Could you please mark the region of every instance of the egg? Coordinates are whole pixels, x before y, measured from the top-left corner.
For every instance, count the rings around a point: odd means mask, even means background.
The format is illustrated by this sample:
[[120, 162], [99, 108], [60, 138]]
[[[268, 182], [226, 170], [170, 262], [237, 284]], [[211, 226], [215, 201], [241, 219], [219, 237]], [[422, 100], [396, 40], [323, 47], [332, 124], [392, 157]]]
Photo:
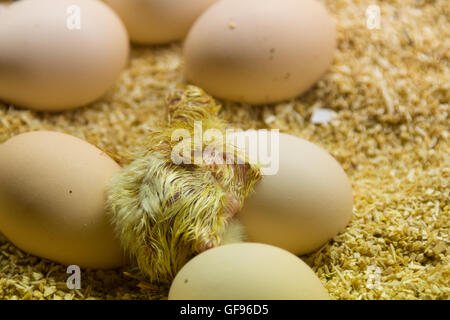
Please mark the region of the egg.
[[8, 5], [9, 4], [4, 3], [0, 3], [0, 13], [1, 15], [3, 11], [5, 11]]
[[184, 47], [185, 73], [186, 79], [219, 98], [254, 104], [272, 103], [292, 98], [306, 91], [320, 78], [331, 64], [336, 45], [335, 24], [322, 4], [313, 0], [245, 0], [223, 0], [212, 6], [202, 14], [192, 27], [186, 39]]
[[0, 100], [20, 106], [41, 111], [59, 111], [86, 105], [102, 97], [115, 82], [126, 65], [129, 51], [129, 42], [126, 30], [119, 17], [108, 6], [97, 0], [22, 0], [9, 5], [0, 12]]
[[[268, 131], [266, 135], [256, 134], [258, 131], [237, 132], [235, 135], [245, 137], [248, 141], [246, 151], [252, 162], [260, 163], [265, 173], [260, 182], [255, 186], [254, 193], [248, 197], [237, 217], [244, 226], [249, 240], [274, 245], [298, 255], [310, 253], [318, 249], [344, 229], [351, 219], [353, 202], [353, 194], [351, 184], [346, 174], [338, 162], [327, 152], [314, 144], [302, 139], [291, 135]], [[254, 153], [255, 145], [259, 153]], [[236, 144], [242, 148], [243, 144]]]
[[329, 297], [321, 282], [314, 273], [301, 259], [286, 251], [269, 245], [254, 243], [242, 243], [226, 245], [205, 251], [188, 262], [176, 276], [171, 286], [169, 294], [169, 300], [328, 300]]
[[212, 4], [219, 0], [115, 0], [104, 0], [109, 5], [120, 15], [126, 26], [132, 41], [141, 44], [162, 44], [178, 40], [184, 38], [192, 24], [199, 15]]
[[120, 267], [124, 261], [119, 242], [116, 238], [112, 227], [108, 222], [105, 212], [105, 188], [112, 176], [120, 170], [119, 165], [103, 152], [85, 141], [72, 136], [55, 132], [37, 131], [18, 135], [0, 145], [0, 232], [19, 248], [34, 255], [68, 265], [77, 265], [81, 267], [100, 268], [113, 268]]

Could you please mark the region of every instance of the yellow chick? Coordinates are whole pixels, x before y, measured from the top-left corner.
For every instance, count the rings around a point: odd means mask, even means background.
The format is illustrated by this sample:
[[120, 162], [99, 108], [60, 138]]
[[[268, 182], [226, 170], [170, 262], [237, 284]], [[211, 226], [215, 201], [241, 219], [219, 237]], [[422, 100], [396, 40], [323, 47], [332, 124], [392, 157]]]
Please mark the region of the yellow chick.
[[201, 139], [201, 144], [195, 143], [194, 132], [200, 125], [203, 133], [211, 129], [224, 135], [228, 124], [217, 116], [221, 107], [199, 87], [189, 86], [176, 90], [169, 96], [166, 125], [158, 130], [150, 132], [136, 159], [128, 165], [111, 181], [107, 193], [108, 214], [124, 249], [130, 259], [151, 282], [169, 283], [188, 260], [200, 252], [226, 243], [242, 241], [243, 234], [242, 227], [232, 218], [241, 208], [245, 199], [252, 191], [254, 186], [262, 177], [258, 166], [250, 163], [244, 154], [236, 148], [219, 139]]

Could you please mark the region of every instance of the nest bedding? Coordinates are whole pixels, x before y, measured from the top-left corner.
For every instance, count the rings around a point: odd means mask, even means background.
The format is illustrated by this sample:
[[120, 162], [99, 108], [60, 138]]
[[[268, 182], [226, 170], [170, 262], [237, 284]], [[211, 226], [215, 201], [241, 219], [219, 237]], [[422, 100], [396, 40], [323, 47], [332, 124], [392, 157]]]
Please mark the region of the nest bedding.
[[[354, 192], [354, 215], [348, 227], [318, 251], [302, 258], [311, 266], [334, 299], [450, 299], [449, 219], [449, 178], [450, 174], [449, 129], [450, 74], [449, 70], [450, 34], [450, 8], [447, 0], [410, 0], [406, 1], [326, 0], [325, 4], [337, 23], [338, 47], [331, 69], [311, 90], [296, 99], [273, 105], [253, 106], [223, 101], [221, 115], [236, 127], [244, 129], [257, 128], [277, 129], [309, 140], [328, 150], [341, 164], [351, 179]], [[119, 161], [125, 161], [149, 130], [163, 121], [166, 95], [176, 86], [183, 83], [181, 43], [157, 47], [133, 47], [129, 64], [111, 90], [100, 100], [81, 109], [53, 114], [34, 112], [0, 103], [0, 143], [17, 134], [34, 130], [52, 130], [72, 134], [98, 146], [112, 155]], [[0, 299], [165, 299], [168, 290], [137, 278], [126, 270], [82, 270], [82, 289], [68, 290], [66, 267], [23, 253], [0, 234]], [[368, 29], [366, 9], [375, 4], [381, 9], [380, 29]], [[331, 109], [336, 116], [328, 123], [313, 123], [312, 116], [317, 109]]]

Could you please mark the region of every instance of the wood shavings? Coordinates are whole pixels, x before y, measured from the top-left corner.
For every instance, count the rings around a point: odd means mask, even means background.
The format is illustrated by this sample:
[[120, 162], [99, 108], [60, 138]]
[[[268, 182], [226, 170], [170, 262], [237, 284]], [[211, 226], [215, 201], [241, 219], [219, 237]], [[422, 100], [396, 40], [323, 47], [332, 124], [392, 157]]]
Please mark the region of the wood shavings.
[[[256, 107], [224, 101], [221, 116], [236, 127], [247, 129], [276, 128], [309, 140], [325, 148], [340, 162], [352, 181], [354, 192], [354, 216], [349, 227], [319, 250], [303, 259], [311, 265], [334, 299], [450, 299], [450, 264], [449, 253], [450, 235], [449, 202], [450, 194], [449, 113], [450, 95], [449, 44], [450, 34], [448, 0], [425, 1], [399, 0], [376, 2], [381, 10], [381, 26], [379, 30], [367, 29], [365, 11], [375, 1], [323, 0], [337, 23], [338, 47], [331, 70], [310, 90], [300, 97], [280, 104]], [[130, 64], [116, 84], [103, 99], [85, 108], [58, 114], [41, 114], [0, 103], [0, 143], [19, 133], [41, 129], [61, 131], [83, 138], [116, 155], [116, 159], [126, 161], [148, 131], [163, 120], [166, 94], [178, 84], [183, 83], [181, 44], [152, 48], [133, 48]], [[125, 270], [100, 271], [83, 269], [80, 291], [70, 290], [63, 286], [68, 276], [64, 267], [23, 253], [0, 235], [0, 299], [165, 299], [168, 288], [159, 288], [122, 274]], [[337, 113], [335, 119], [325, 125], [315, 125], [309, 121], [314, 110], [325, 107]]]

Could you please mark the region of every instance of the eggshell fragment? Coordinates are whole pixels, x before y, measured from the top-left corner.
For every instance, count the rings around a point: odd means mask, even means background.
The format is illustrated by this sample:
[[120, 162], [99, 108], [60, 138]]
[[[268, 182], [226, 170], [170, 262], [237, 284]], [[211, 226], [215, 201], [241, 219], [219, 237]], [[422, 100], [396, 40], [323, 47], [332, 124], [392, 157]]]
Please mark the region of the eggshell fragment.
[[336, 45], [335, 24], [322, 4], [314, 0], [245, 0], [223, 0], [213, 5], [200, 16], [191, 29], [186, 39], [184, 48], [185, 74], [187, 79], [217, 97], [252, 104], [270, 103], [292, 98], [306, 91], [323, 75], [331, 63]]
[[143, 44], [161, 44], [179, 40], [185, 37], [196, 18], [207, 8], [219, 0], [115, 0], [105, 0], [105, 2], [115, 10], [125, 23], [131, 39], [133, 42]]
[[[353, 196], [351, 184], [346, 174], [338, 162], [327, 152], [314, 144], [302, 139], [291, 135], [280, 133], [278, 147], [273, 149], [277, 154], [269, 155], [265, 158], [278, 162], [274, 174], [263, 176], [262, 180], [255, 186], [255, 192], [247, 199], [237, 217], [243, 224], [250, 241], [266, 243], [280, 247], [298, 255], [310, 253], [319, 248], [345, 228], [350, 220], [352, 214]], [[252, 141], [253, 147], [262, 148], [265, 141], [260, 139]], [[236, 134], [245, 135], [249, 133], [243, 132]], [[251, 159], [257, 162], [259, 159]]]
[[0, 99], [18, 106], [41, 111], [60, 111], [82, 106], [92, 102], [104, 95], [115, 82], [128, 61], [129, 41], [125, 27], [114, 11], [100, 1], [90, 0], [22, 0], [12, 4], [0, 12]]
[[329, 296], [320, 281], [311, 269], [300, 259], [287, 251], [268, 245], [253, 243], [240, 243], [227, 245], [208, 250], [195, 257], [184, 266], [177, 275], [172, 284], [169, 294], [169, 300], [328, 300]]
[[105, 188], [111, 177], [120, 170], [120, 166], [102, 151], [84, 141], [69, 135], [55, 132], [39, 131], [15, 136], [0, 146], [0, 231], [13, 243], [22, 250], [35, 255], [68, 265], [77, 265], [81, 267], [102, 268], [113, 268], [121, 266], [124, 260], [119, 241], [115, 238], [112, 226], [108, 223], [105, 211]]

